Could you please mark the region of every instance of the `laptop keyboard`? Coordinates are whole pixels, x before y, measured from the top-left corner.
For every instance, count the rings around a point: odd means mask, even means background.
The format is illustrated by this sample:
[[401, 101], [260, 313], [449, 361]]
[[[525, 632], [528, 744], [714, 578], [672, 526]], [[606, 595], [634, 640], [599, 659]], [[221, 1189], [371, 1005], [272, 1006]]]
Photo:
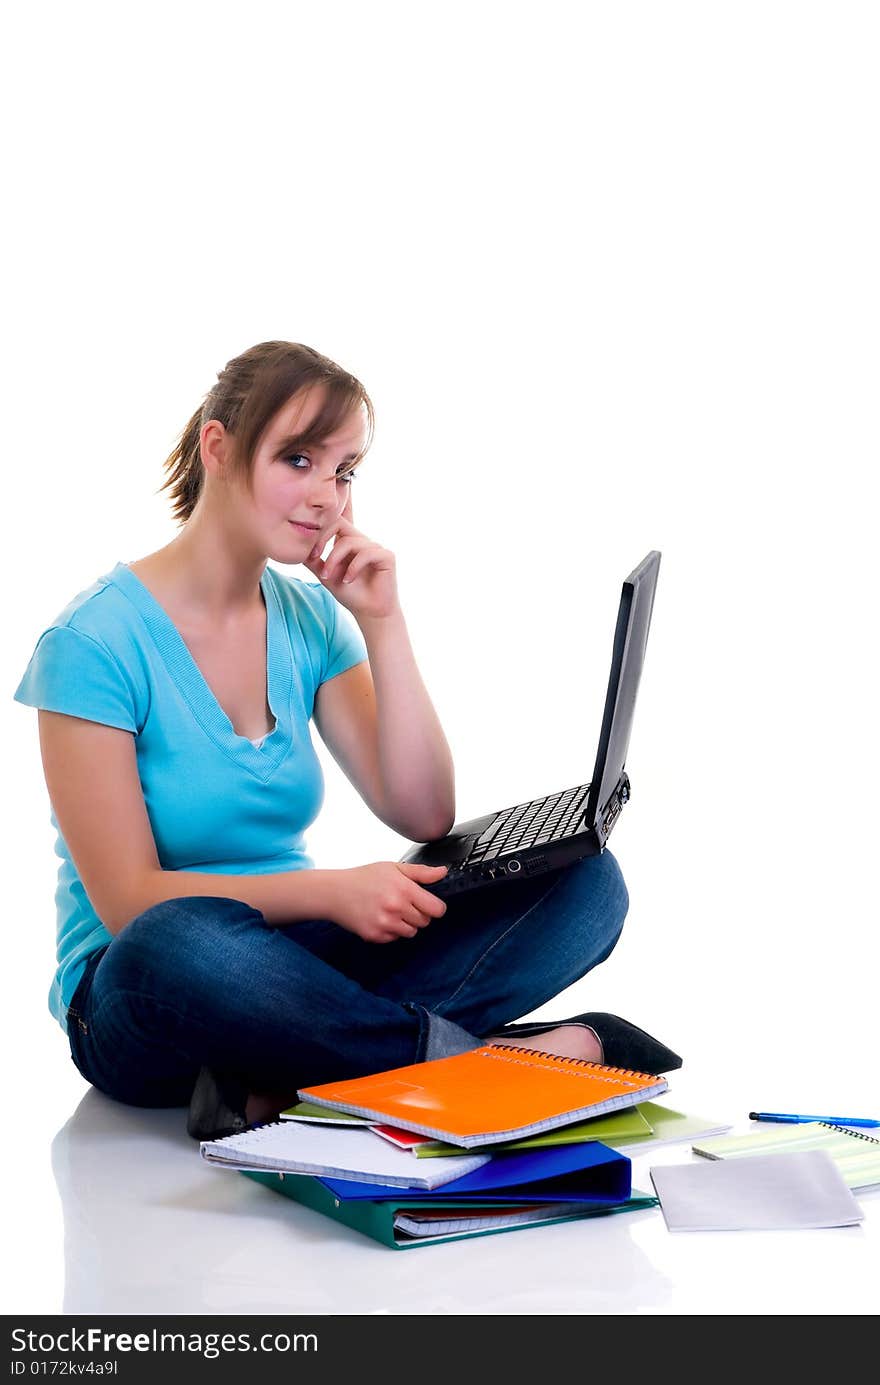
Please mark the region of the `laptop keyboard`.
[[467, 858], [467, 866], [508, 854], [514, 850], [545, 844], [574, 834], [580, 829], [590, 785], [586, 784], [515, 806], [500, 813], [477, 840]]

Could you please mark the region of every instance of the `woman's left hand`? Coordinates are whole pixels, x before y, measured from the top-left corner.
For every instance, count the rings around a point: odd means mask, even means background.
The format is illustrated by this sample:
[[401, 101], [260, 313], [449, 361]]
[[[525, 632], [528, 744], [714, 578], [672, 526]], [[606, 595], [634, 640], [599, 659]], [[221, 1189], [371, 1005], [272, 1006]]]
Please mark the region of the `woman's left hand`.
[[[384, 618], [394, 613], [399, 606], [396, 577], [396, 560], [391, 551], [376, 544], [354, 526], [353, 519], [351, 487], [342, 514], [329, 525], [321, 529], [314, 547], [303, 565], [357, 618]], [[335, 542], [325, 561], [320, 556], [329, 540], [335, 536]]]

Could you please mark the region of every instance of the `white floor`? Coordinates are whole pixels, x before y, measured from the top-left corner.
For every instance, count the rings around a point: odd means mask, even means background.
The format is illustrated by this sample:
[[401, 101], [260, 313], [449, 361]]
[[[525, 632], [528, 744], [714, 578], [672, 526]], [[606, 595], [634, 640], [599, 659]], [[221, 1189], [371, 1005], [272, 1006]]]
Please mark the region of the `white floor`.
[[[185, 1132], [183, 1110], [149, 1111], [119, 1106], [83, 1084], [72, 1067], [68, 1086], [56, 1109], [9, 1123], [7, 1151], [18, 1149], [5, 1226], [18, 1253], [4, 1298], [6, 1313], [333, 1314], [864, 1314], [876, 1312], [880, 1262], [880, 1192], [858, 1195], [866, 1220], [857, 1228], [781, 1233], [668, 1233], [660, 1209], [421, 1248], [399, 1254], [270, 1192], [238, 1174], [207, 1167]], [[666, 1103], [744, 1129], [748, 1084], [729, 1079], [722, 1099], [716, 1079], [695, 1069], [670, 1074]], [[648, 1165], [694, 1160], [688, 1146], [674, 1146], [633, 1160], [634, 1186], [650, 1189]], [[56, 1065], [52, 1087], [62, 1090]]]

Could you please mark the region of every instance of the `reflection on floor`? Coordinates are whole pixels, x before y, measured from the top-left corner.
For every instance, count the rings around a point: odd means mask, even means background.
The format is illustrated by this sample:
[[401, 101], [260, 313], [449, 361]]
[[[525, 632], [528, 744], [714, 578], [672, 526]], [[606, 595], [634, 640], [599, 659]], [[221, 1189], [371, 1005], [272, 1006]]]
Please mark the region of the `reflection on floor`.
[[185, 1130], [185, 1110], [150, 1110], [119, 1105], [90, 1088], [52, 1142], [52, 1165], [64, 1212], [65, 1314], [106, 1313], [529, 1314], [663, 1312], [672, 1287], [635, 1242], [640, 1221], [660, 1216], [656, 1209], [582, 1224], [570, 1223], [397, 1252], [275, 1194], [239, 1174], [206, 1165]]

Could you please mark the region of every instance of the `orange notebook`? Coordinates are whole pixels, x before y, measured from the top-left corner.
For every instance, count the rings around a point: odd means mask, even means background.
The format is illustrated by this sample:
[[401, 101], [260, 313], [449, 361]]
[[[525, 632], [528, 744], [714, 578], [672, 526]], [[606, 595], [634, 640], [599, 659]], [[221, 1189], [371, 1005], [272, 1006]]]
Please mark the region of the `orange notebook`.
[[298, 1091], [298, 1099], [413, 1131], [466, 1148], [523, 1137], [629, 1106], [660, 1095], [669, 1088], [663, 1077], [501, 1044], [483, 1046], [457, 1054], [349, 1080], [321, 1084]]

